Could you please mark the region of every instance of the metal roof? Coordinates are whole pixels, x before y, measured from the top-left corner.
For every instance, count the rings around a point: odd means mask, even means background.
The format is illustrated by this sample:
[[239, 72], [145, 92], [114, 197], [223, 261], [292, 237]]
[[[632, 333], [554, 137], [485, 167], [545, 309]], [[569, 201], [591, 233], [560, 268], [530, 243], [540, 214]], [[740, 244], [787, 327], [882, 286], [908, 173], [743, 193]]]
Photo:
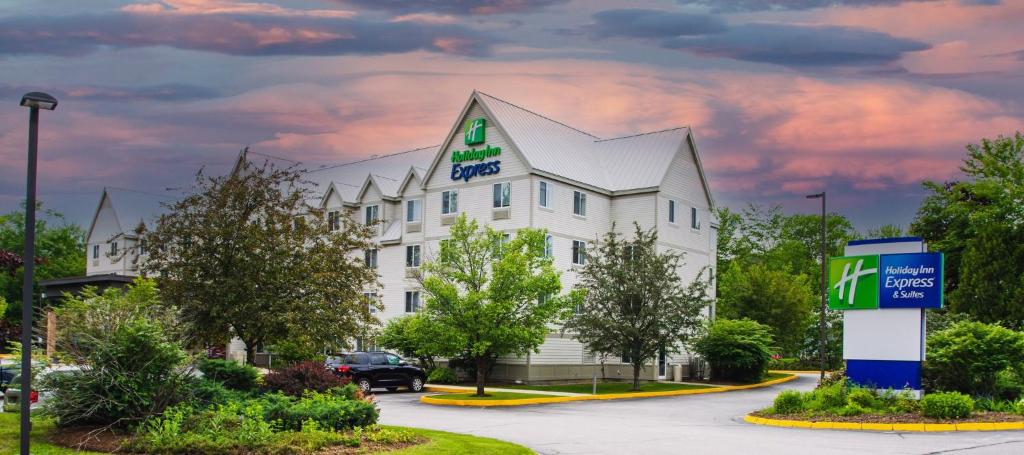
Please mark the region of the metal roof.
[[314, 193], [322, 197], [332, 182], [345, 203], [354, 203], [364, 183], [372, 176], [378, 187], [385, 196], [395, 197], [400, 183], [406, 176], [412, 167], [427, 167], [439, 151], [439, 146], [434, 146], [370, 158], [363, 160], [315, 169], [307, 172], [304, 177], [315, 185]]

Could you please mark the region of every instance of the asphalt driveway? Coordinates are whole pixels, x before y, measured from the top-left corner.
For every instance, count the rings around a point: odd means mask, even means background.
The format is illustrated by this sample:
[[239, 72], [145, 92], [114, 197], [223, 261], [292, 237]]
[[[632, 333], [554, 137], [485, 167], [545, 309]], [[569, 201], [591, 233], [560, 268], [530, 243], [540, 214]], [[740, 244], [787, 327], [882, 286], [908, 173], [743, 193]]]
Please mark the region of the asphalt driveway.
[[844, 454], [869, 455], [894, 454], [1024, 454], [1024, 432], [928, 433], [880, 433], [852, 431], [792, 429], [760, 426], [744, 423], [741, 418], [749, 411], [767, 406], [780, 390], [789, 389], [809, 390], [815, 383], [815, 376], [805, 376], [793, 381], [768, 388], [713, 394], [612, 401], [596, 401], [504, 408], [468, 408], [425, 405], [418, 402], [420, 394], [406, 393], [382, 393], [377, 395], [381, 410], [381, 423], [419, 427], [498, 438], [525, 445], [542, 454]]

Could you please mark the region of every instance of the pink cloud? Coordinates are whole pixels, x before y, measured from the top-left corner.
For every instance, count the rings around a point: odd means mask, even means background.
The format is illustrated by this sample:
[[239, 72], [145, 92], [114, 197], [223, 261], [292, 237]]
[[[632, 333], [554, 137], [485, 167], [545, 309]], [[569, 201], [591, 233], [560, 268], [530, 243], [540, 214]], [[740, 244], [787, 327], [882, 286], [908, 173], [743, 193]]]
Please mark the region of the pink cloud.
[[321, 9], [310, 10], [286, 8], [276, 4], [257, 2], [248, 2], [236, 0], [162, 0], [158, 2], [133, 3], [124, 6], [120, 9], [126, 12], [138, 14], [189, 14], [193, 15], [210, 14], [247, 14], [281, 16], [301, 16], [347, 18], [355, 16], [355, 12], [351, 11], [331, 9], [327, 10]]

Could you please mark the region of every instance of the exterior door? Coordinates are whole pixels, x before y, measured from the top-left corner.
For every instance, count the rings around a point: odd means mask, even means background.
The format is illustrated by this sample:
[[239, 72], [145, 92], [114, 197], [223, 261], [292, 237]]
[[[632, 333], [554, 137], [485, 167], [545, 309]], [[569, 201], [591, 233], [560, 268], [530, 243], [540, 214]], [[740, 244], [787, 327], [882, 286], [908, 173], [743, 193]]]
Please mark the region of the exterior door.
[[659, 350], [658, 357], [658, 379], [662, 380], [666, 379], [667, 361], [667, 357], [666, 352], [664, 348]]

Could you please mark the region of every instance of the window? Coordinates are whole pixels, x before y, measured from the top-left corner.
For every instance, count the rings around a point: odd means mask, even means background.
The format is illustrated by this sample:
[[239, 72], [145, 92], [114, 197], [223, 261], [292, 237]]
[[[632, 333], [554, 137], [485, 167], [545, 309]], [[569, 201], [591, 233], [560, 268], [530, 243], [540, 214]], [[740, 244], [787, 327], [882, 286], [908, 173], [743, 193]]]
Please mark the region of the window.
[[553, 256], [553, 236], [549, 234], [545, 236], [544, 252], [544, 256], [549, 258]]
[[585, 265], [586, 259], [586, 250], [587, 246], [586, 242], [574, 240], [572, 247], [572, 263], [576, 265]]
[[378, 265], [378, 249], [371, 249], [365, 251], [365, 263], [368, 268], [376, 269]]
[[406, 248], [406, 267], [419, 267], [421, 260], [421, 249], [420, 245], [408, 245]]
[[364, 354], [360, 353], [361, 354], [350, 354], [346, 356], [345, 363], [348, 364], [358, 364], [362, 365], [370, 363], [368, 354]]
[[[336, 231], [340, 230], [341, 226], [341, 215], [339, 211], [329, 211], [328, 214], [328, 225], [329, 231]], [[298, 219], [295, 220], [298, 222]]]
[[574, 191], [573, 214], [580, 216], [586, 216], [586, 194], [578, 191]]
[[391, 354], [387, 354], [387, 364], [395, 366], [400, 365], [401, 361], [401, 360], [398, 356]]
[[405, 309], [407, 313], [419, 312], [420, 308], [420, 291], [405, 291]]
[[115, 257], [118, 253], [118, 242], [115, 241], [111, 243], [110, 251], [110, 255]]
[[493, 184], [493, 208], [499, 208], [508, 207], [510, 204], [510, 196], [511, 186], [510, 182], [506, 182], [502, 183]]
[[676, 224], [676, 204], [674, 200], [669, 200], [668, 213], [668, 219], [669, 223]]
[[691, 228], [696, 229], [700, 229], [701, 225], [699, 215], [698, 209], [694, 207], [691, 207]]
[[369, 225], [379, 222], [379, 205], [372, 205], [365, 208], [365, 224]]
[[407, 210], [406, 222], [417, 222], [421, 221], [422, 217], [422, 200], [408, 200], [407, 203]]
[[375, 293], [371, 292], [364, 292], [363, 295], [367, 302], [369, 312], [372, 314], [377, 312], [377, 307], [376, 303], [377, 297]]
[[144, 254], [144, 244], [143, 240], [139, 239], [137, 243], [137, 255], [141, 256], [142, 255]]
[[100, 245], [96, 244], [98, 245], [93, 245], [93, 255], [92, 253], [93, 259], [99, 259]]
[[442, 214], [453, 214], [458, 212], [458, 190], [450, 190], [442, 192]]
[[368, 356], [370, 356], [370, 365], [387, 365], [387, 355], [383, 353], [372, 353]]
[[550, 194], [549, 184], [545, 181], [541, 181], [539, 184], [539, 198], [538, 202], [540, 207], [549, 208], [550, 206], [549, 202]]

